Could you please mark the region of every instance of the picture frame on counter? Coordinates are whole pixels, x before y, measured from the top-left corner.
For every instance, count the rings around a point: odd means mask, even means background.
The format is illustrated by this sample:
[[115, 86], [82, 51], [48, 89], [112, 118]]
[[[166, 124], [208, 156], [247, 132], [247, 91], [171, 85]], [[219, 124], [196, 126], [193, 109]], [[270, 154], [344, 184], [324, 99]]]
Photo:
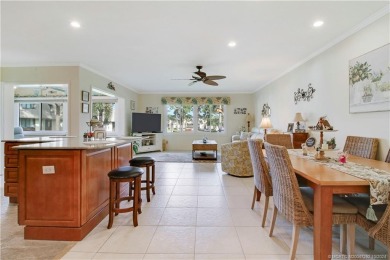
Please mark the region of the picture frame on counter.
[[87, 103], [82, 103], [82, 113], [89, 113], [89, 104]]
[[292, 133], [293, 131], [294, 123], [288, 123], [287, 132], [288, 132]]
[[87, 91], [82, 91], [82, 101], [89, 102], [89, 92]]

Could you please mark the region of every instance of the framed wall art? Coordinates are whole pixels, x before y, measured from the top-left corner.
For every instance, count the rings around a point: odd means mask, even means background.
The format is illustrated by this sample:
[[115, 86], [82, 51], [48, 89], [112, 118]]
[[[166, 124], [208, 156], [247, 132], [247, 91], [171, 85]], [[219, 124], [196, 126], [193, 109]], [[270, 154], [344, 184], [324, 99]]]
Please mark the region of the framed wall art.
[[89, 100], [89, 92], [87, 91], [82, 91], [82, 101], [88, 102]]
[[82, 103], [82, 113], [89, 113], [89, 104], [87, 103]]
[[131, 110], [135, 110], [135, 101], [134, 100], [130, 100], [130, 108]]
[[389, 63], [390, 51], [390, 44], [385, 45], [349, 61], [349, 103], [350, 113], [356, 113], [380, 111], [386, 111], [390, 110], [390, 67]]

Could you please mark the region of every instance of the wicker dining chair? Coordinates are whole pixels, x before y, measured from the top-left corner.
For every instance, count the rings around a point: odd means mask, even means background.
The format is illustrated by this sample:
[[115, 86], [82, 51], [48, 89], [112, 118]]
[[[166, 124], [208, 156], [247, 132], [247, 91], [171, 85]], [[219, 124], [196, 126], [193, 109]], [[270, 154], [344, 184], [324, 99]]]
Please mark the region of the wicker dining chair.
[[254, 191], [252, 203], [251, 208], [252, 209], [254, 208], [255, 200], [260, 201], [261, 194], [265, 194], [265, 201], [263, 213], [262, 223], [262, 227], [264, 227], [267, 216], [268, 207], [269, 203], [269, 197], [272, 196], [272, 189], [271, 178], [269, 174], [268, 167], [264, 157], [262, 149], [263, 145], [263, 141], [260, 139], [249, 139], [248, 142], [249, 149], [254, 176]]
[[390, 163], [390, 148], [387, 155], [387, 156], [385, 160], [385, 162], [386, 162]]
[[266, 134], [264, 137], [264, 141], [269, 143], [271, 144], [284, 146], [288, 149], [293, 149], [292, 136], [289, 134]]
[[[265, 142], [266, 155], [268, 159], [269, 167], [273, 190], [274, 208], [269, 235], [272, 236], [278, 211], [283, 214], [287, 220], [293, 224], [292, 242], [290, 250], [290, 259], [294, 259], [296, 254], [297, 244], [299, 237], [300, 228], [304, 226], [313, 226], [313, 213], [314, 209], [313, 200], [313, 190], [309, 187], [299, 188], [297, 180], [286, 147], [274, 145]], [[337, 196], [333, 196], [333, 216], [332, 218], [333, 224], [339, 224], [343, 225], [340, 242], [341, 253], [344, 252], [346, 243], [344, 233], [347, 229], [348, 251], [349, 254], [354, 254], [355, 232], [355, 225], [357, 214], [357, 208]]]
[[377, 138], [362, 137], [354, 136], [347, 136], [343, 151], [353, 155], [365, 158], [371, 159], [375, 159], [377, 153], [379, 141]]
[[[366, 194], [358, 194], [358, 196], [354, 196], [345, 198], [348, 202], [355, 205], [358, 209], [358, 212], [356, 224], [363, 228], [367, 232], [369, 236], [369, 248], [373, 250], [375, 247], [375, 239], [379, 240], [387, 247], [388, 253], [388, 259], [390, 260], [390, 250], [389, 252], [390, 244], [390, 230], [389, 226], [390, 218], [390, 207], [384, 204], [380, 205], [374, 205], [372, 206], [375, 212], [378, 221], [371, 221], [366, 218], [366, 213], [367, 209], [370, 205], [370, 196]], [[390, 192], [389, 194], [389, 200], [390, 198]]]

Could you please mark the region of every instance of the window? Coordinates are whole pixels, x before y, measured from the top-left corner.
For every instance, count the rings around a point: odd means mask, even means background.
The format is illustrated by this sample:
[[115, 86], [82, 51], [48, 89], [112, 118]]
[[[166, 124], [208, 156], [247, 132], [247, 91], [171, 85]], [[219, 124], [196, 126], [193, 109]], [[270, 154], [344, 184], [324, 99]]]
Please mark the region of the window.
[[166, 129], [167, 133], [180, 132], [193, 132], [194, 130], [193, 121], [194, 123], [193, 113], [194, 109], [193, 106], [170, 105], [167, 105], [167, 127]]
[[48, 103], [19, 103], [19, 124], [23, 129], [25, 131], [64, 131], [64, 103]]
[[68, 112], [67, 106], [68, 100], [68, 86], [63, 84], [46, 84], [44, 85], [19, 85], [14, 87], [15, 120], [17, 125], [21, 126], [27, 135], [32, 131], [34, 135], [37, 134], [50, 132], [50, 134], [66, 134], [67, 130]]
[[[166, 132], [170, 133], [195, 132], [195, 128], [197, 132], [224, 132], [225, 128], [224, 127], [224, 105], [166, 105]], [[194, 115], [194, 110], [196, 112]]]
[[199, 105], [198, 108], [198, 131], [203, 132], [223, 132], [224, 130], [224, 112], [223, 105]]
[[116, 118], [118, 103], [117, 105], [118, 99], [114, 96], [104, 92], [97, 89], [92, 89], [92, 118], [98, 119], [99, 121], [103, 122], [103, 127], [108, 133], [112, 134], [117, 132], [115, 118]]

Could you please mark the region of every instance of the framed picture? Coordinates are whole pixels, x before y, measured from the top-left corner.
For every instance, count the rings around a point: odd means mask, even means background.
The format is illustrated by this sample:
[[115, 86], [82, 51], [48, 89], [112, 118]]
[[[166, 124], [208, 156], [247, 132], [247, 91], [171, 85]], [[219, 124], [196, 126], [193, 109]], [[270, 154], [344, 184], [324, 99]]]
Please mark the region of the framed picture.
[[89, 113], [89, 104], [87, 103], [82, 103], [82, 113]]
[[154, 114], [158, 114], [158, 107], [146, 107], [146, 113]]
[[135, 110], [135, 101], [134, 100], [130, 100], [130, 108], [131, 110]]
[[390, 70], [388, 66], [390, 53], [390, 44], [386, 44], [386, 45], [371, 51], [356, 58], [349, 61], [349, 107], [350, 113], [358, 113], [380, 111], [386, 111], [390, 110]]
[[88, 102], [89, 100], [89, 92], [87, 91], [82, 91], [82, 101], [84, 101]]
[[294, 123], [288, 123], [287, 132], [291, 132], [292, 134], [293, 131]]

